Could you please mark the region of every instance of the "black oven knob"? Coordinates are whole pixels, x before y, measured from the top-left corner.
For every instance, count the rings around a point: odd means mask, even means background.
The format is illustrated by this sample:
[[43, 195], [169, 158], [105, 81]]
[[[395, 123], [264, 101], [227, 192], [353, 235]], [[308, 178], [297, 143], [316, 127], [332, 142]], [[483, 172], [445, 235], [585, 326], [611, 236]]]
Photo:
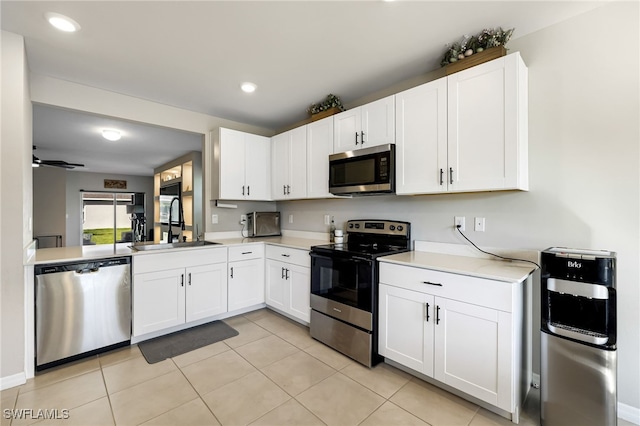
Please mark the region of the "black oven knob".
[[355, 226], [356, 229], [359, 229], [360, 228], [360, 224], [356, 223]]
[[[394, 231], [395, 230], [395, 226], [394, 225], [390, 225], [389, 228], [390, 231]], [[398, 229], [400, 230], [400, 226]]]
[[353, 228], [354, 226], [353, 222], [352, 224], [351, 222], [349, 225], [349, 228]]
[[397, 230], [399, 231], [403, 231], [403, 227], [402, 225], [398, 225]]

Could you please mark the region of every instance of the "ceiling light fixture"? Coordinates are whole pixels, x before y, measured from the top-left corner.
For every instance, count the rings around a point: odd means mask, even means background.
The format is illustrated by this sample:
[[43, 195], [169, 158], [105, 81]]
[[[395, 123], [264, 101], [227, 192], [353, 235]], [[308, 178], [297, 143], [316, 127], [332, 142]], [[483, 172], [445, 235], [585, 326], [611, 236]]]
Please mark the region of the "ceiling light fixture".
[[121, 138], [121, 134], [119, 131], [115, 130], [106, 129], [102, 131], [102, 136], [106, 139], [110, 141], [116, 141], [120, 139]]
[[45, 18], [51, 25], [60, 30], [66, 32], [74, 32], [79, 31], [81, 27], [77, 22], [70, 18], [66, 16], [57, 13], [51, 12], [45, 13]]
[[256, 89], [257, 88], [256, 84], [249, 82], [245, 82], [241, 84], [241, 88], [244, 92], [249, 93], [253, 93]]

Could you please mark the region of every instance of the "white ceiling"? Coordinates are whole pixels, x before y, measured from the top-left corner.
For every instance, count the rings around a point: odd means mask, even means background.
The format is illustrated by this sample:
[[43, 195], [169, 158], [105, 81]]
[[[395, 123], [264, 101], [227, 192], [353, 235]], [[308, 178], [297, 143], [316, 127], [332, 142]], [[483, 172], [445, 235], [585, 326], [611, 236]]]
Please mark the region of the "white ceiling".
[[[25, 36], [28, 61], [31, 72], [104, 89], [223, 118], [276, 130], [305, 119], [308, 105], [322, 100], [331, 92], [347, 103], [438, 68], [447, 43], [458, 41], [465, 34], [474, 34], [488, 27], [515, 28], [514, 39], [598, 7], [607, 1], [440, 1], [280, 1], [8, 1], [0, 1], [2, 29]], [[71, 122], [84, 119], [82, 115], [64, 114], [60, 111], [48, 112], [43, 107], [34, 117], [34, 136], [40, 158], [46, 158], [45, 149], [67, 149], [64, 160], [71, 161], [70, 149], [88, 146], [80, 139], [75, 140], [73, 126], [65, 133], [64, 123], [58, 123], [60, 135], [54, 144], [43, 136], [49, 130], [41, 129], [40, 117], [59, 118]], [[50, 27], [43, 17], [45, 12], [57, 12], [71, 17], [81, 25], [82, 30], [74, 34], [62, 33]], [[258, 84], [258, 90], [249, 96], [239, 90], [240, 83], [247, 80]], [[147, 151], [124, 155], [150, 168]], [[142, 139], [155, 149], [160, 146], [156, 135]], [[127, 153], [131, 145], [122, 141], [119, 153]]]

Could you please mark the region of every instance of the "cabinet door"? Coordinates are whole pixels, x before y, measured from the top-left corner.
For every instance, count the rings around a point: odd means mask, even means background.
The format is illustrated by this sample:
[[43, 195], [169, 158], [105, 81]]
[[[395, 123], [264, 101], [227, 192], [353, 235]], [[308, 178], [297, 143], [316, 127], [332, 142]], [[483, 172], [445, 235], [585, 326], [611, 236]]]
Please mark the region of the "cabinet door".
[[272, 187], [271, 192], [273, 200], [281, 200], [287, 198], [287, 185], [290, 185], [289, 178], [289, 159], [290, 133], [286, 132], [271, 138], [272, 150]]
[[253, 259], [244, 261], [232, 262], [228, 262], [228, 312], [251, 306], [261, 304], [265, 302], [264, 276], [264, 259]]
[[527, 125], [518, 122], [519, 114], [517, 67], [520, 55], [510, 55], [465, 70], [448, 77], [448, 110], [449, 166], [453, 171], [453, 183], [448, 190], [462, 191], [517, 188], [518, 154], [518, 138], [520, 134], [520, 125]]
[[386, 144], [393, 144], [395, 141], [395, 97], [392, 95], [385, 98], [366, 104], [361, 107], [361, 142], [360, 147], [365, 148]]
[[212, 264], [187, 268], [186, 273], [186, 321], [189, 322], [227, 312], [227, 286], [226, 263]]
[[447, 79], [443, 78], [408, 90], [396, 95], [396, 194], [414, 194], [443, 192], [447, 190], [448, 180], [449, 175], [447, 170]]
[[511, 381], [513, 368], [511, 353], [511, 314], [493, 309], [443, 298], [436, 298], [435, 302], [438, 309], [439, 322], [435, 327], [435, 378], [468, 394], [506, 410], [511, 410], [510, 397], [512, 393]]
[[361, 111], [359, 107], [339, 113], [334, 116], [334, 153], [338, 153], [358, 149], [362, 146], [360, 145], [361, 117]]
[[434, 312], [434, 296], [391, 286], [379, 284], [379, 353], [383, 356], [431, 377], [433, 376], [433, 338], [435, 317]]
[[287, 286], [289, 293], [287, 298], [289, 303], [287, 309], [289, 313], [299, 319], [308, 323], [310, 322], [310, 268], [300, 266], [298, 265], [288, 264], [284, 267], [289, 271], [285, 271], [285, 278], [287, 278], [288, 284]]
[[271, 179], [270, 175], [271, 153], [271, 143], [270, 138], [246, 133], [245, 136], [245, 169], [246, 199], [255, 200], [270, 200], [271, 194]]
[[220, 199], [240, 200], [244, 198], [243, 191], [245, 184], [245, 133], [229, 129], [221, 128], [220, 133]]
[[138, 336], [185, 323], [185, 270], [181, 268], [147, 273], [135, 274], [133, 284], [133, 335]]
[[289, 150], [289, 161], [288, 165], [289, 175], [289, 179], [287, 197], [291, 199], [302, 199], [307, 197], [307, 161], [306, 126], [302, 126], [290, 131], [291, 136]]
[[307, 198], [326, 198], [334, 196], [329, 191], [328, 183], [329, 179], [329, 155], [333, 153], [333, 117], [328, 117], [307, 125]]
[[286, 299], [288, 295], [285, 269], [287, 264], [271, 260], [266, 260], [266, 292], [265, 301], [267, 305], [273, 307], [282, 311], [286, 311], [288, 303]]

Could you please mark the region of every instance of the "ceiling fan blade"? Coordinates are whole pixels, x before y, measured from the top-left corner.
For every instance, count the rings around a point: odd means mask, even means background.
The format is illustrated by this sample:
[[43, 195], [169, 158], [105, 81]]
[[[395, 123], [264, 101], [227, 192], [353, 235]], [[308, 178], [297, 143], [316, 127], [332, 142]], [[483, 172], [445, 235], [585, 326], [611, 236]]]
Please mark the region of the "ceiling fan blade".
[[65, 161], [57, 160], [41, 160], [39, 164], [47, 166], [58, 167], [68, 169], [72, 169], [76, 167], [84, 167], [84, 164], [74, 163], [69, 163]]

